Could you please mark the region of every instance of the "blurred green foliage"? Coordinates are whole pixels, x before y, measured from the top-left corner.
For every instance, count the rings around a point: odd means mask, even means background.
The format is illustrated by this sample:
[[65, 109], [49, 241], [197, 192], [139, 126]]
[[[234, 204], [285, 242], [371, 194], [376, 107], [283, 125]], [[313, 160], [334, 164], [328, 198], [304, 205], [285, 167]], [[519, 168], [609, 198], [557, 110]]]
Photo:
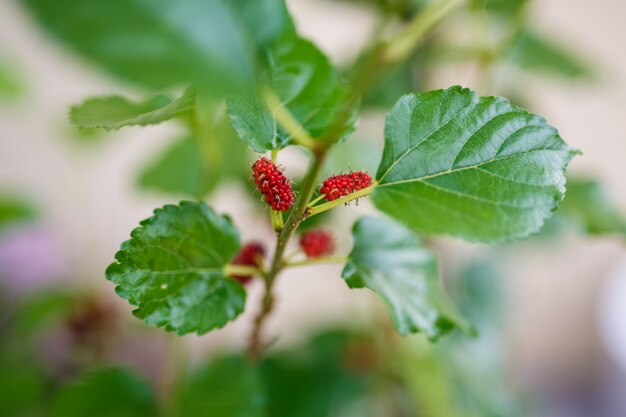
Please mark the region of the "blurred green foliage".
[[[291, 29], [291, 24], [280, 0], [240, 0], [236, 1], [216, 0], [184, 0], [173, 2], [166, 0], [145, 1], [137, 0], [121, 0], [102, 2], [98, 0], [63, 0], [55, 2], [44, 0], [25, 0], [24, 3], [44, 28], [75, 51], [119, 78], [149, 88], [161, 89], [195, 82], [212, 89], [217, 94], [227, 93], [252, 84], [257, 61], [255, 44], [264, 43]], [[256, 19], [265, 22], [260, 28]]]
[[0, 196], [0, 227], [14, 222], [27, 221], [34, 219], [36, 215], [35, 209], [28, 203], [22, 199], [17, 198], [6, 195], [4, 196]]
[[44, 405], [43, 401], [48, 387], [44, 376], [41, 371], [37, 369], [27, 362], [22, 362], [11, 360], [5, 356], [0, 359], [0, 393], [0, 417], [33, 417], [40, 416], [44, 409]]
[[12, 101], [20, 97], [25, 88], [24, 83], [18, 72], [14, 69], [12, 65], [9, 65], [5, 62], [0, 61], [0, 102], [5, 101]]
[[50, 409], [49, 417], [153, 417], [157, 415], [156, 401], [151, 389], [146, 383], [136, 376], [125, 370], [113, 368], [99, 371], [90, 371], [80, 376], [74, 381], [60, 388], [54, 396]]
[[551, 39], [533, 32], [527, 30], [519, 34], [508, 53], [508, 58], [514, 63], [523, 69], [528, 71], [570, 78], [590, 78], [593, 74], [588, 64], [582, 60], [563, 46]]
[[592, 178], [572, 176], [568, 178], [566, 195], [562, 205], [557, 215], [566, 218], [584, 232], [590, 235], [617, 234], [624, 236], [626, 232], [626, 215], [620, 211], [617, 203], [609, 194], [601, 182]]

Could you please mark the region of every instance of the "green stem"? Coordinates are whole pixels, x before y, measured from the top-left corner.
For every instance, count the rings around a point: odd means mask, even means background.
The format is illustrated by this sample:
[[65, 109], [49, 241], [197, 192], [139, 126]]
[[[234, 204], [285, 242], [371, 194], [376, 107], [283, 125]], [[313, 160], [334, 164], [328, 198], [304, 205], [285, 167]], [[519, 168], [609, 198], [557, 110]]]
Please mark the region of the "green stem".
[[258, 275], [262, 275], [262, 271], [258, 268], [253, 266], [241, 265], [228, 264], [224, 266], [224, 275], [247, 275], [251, 276]]
[[455, 10], [465, 1], [463, 0], [442, 0], [435, 3], [431, 6], [420, 13], [409, 23], [405, 29], [390, 39], [385, 45], [382, 51], [383, 60], [389, 64], [393, 64], [405, 60], [414, 50], [428, 32], [445, 17]]
[[289, 111], [282, 104], [279, 97], [269, 88], [264, 88], [262, 91], [263, 98], [267, 106], [270, 110], [275, 120], [284, 128], [297, 144], [304, 146], [313, 150], [318, 150], [320, 147], [318, 141], [311, 137], [308, 133]]
[[308, 208], [307, 213], [308, 217], [318, 214], [331, 209], [338, 206], [359, 198], [364, 197], [370, 194], [375, 188], [377, 184], [375, 183], [370, 186], [334, 200], [315, 206]]
[[309, 203], [307, 206], [308, 207], [312, 207], [317, 203], [323, 199], [326, 195], [327, 194], [322, 194], [320, 195]]
[[271, 207], [268, 209], [272, 226], [275, 232], [280, 232], [284, 226], [283, 217], [282, 213], [283, 212], [274, 210]]
[[262, 344], [261, 337], [263, 326], [267, 318], [273, 309], [274, 301], [273, 288], [277, 277], [284, 266], [283, 256], [288, 242], [303, 219], [307, 210], [307, 203], [310, 199], [313, 193], [316, 183], [321, 171], [326, 155], [326, 151], [318, 151], [315, 155], [314, 159], [305, 177], [302, 182], [300, 193], [294, 204], [292, 211], [277, 239], [275, 251], [269, 271], [264, 275], [265, 285], [265, 290], [262, 302], [261, 310], [255, 319], [248, 347], [248, 353], [251, 359], [258, 360], [262, 350]]
[[323, 263], [347, 263], [347, 257], [343, 256], [323, 256], [321, 257], [312, 258], [300, 261], [288, 262], [283, 265], [286, 267], [297, 267], [302, 266], [313, 265]]

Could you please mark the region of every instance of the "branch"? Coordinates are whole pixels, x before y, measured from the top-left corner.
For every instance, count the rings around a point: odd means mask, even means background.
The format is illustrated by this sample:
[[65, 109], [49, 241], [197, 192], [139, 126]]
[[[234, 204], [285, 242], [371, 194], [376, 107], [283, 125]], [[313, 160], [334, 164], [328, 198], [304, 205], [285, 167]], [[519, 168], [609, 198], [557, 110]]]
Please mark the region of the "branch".
[[264, 275], [265, 283], [265, 290], [261, 310], [255, 319], [248, 347], [248, 354], [254, 360], [258, 360], [262, 350], [261, 334], [264, 323], [271, 312], [274, 304], [273, 286], [278, 275], [284, 266], [283, 257], [287, 244], [300, 224], [304, 217], [307, 209], [307, 203], [310, 199], [312, 195], [324, 161], [326, 156], [325, 150], [316, 153], [312, 164], [309, 169], [307, 174], [302, 183], [300, 193], [294, 204], [292, 211], [277, 239], [276, 247], [271, 265], [268, 272]]

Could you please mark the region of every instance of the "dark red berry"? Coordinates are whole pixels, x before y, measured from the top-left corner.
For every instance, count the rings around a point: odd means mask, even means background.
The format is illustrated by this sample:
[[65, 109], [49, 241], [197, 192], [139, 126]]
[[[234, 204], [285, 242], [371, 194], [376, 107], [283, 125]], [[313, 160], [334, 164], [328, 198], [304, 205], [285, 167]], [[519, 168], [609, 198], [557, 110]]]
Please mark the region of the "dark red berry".
[[332, 254], [335, 249], [335, 245], [333, 235], [329, 232], [325, 230], [313, 230], [305, 233], [301, 238], [299, 243], [302, 250], [308, 257], [313, 258]]
[[290, 181], [278, 167], [268, 158], [262, 157], [252, 165], [253, 179], [259, 190], [263, 195], [266, 203], [275, 210], [280, 211], [285, 211], [289, 209], [293, 203], [294, 199]]
[[335, 175], [325, 180], [320, 188], [320, 193], [325, 194], [325, 199], [331, 201], [368, 187], [372, 184], [372, 178], [366, 171], [358, 171], [345, 174]]
[[[243, 246], [239, 252], [231, 262], [231, 264], [235, 265], [254, 266], [258, 266], [258, 260], [265, 255], [265, 248], [260, 242], [249, 242]], [[246, 285], [253, 277], [249, 275], [232, 275], [231, 277]]]

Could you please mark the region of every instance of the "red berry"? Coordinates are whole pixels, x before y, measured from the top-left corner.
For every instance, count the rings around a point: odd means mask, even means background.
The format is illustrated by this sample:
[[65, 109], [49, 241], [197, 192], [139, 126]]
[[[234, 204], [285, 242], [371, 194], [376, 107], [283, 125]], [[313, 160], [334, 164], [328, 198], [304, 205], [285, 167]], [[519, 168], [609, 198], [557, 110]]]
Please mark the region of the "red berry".
[[280, 211], [285, 211], [289, 209], [293, 203], [294, 198], [290, 182], [281, 170], [268, 158], [262, 157], [252, 165], [253, 180], [264, 197], [266, 203], [275, 210]]
[[[258, 258], [264, 256], [265, 252], [265, 248], [261, 243], [255, 242], [249, 242], [243, 246], [239, 252], [231, 262], [231, 264], [235, 265], [254, 266], [258, 266]], [[232, 278], [243, 284], [247, 284], [253, 277], [249, 275], [232, 275]]]
[[359, 171], [346, 174], [335, 175], [325, 180], [320, 188], [320, 193], [325, 194], [325, 199], [329, 201], [335, 200], [341, 197], [370, 186], [372, 182], [371, 176], [366, 171]]
[[333, 236], [330, 232], [323, 230], [313, 230], [305, 233], [301, 238], [299, 243], [302, 250], [308, 257], [313, 258], [332, 254], [335, 249], [335, 245]]

